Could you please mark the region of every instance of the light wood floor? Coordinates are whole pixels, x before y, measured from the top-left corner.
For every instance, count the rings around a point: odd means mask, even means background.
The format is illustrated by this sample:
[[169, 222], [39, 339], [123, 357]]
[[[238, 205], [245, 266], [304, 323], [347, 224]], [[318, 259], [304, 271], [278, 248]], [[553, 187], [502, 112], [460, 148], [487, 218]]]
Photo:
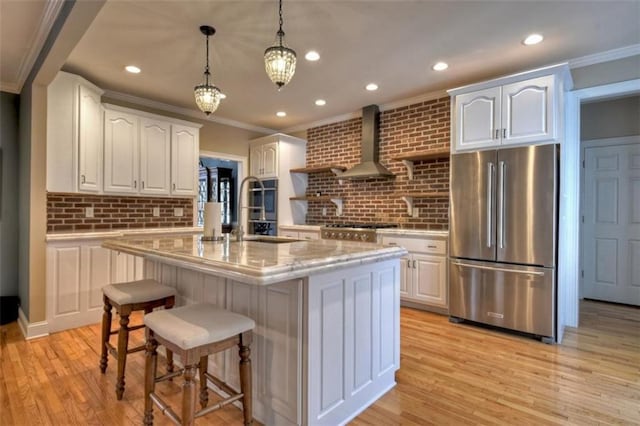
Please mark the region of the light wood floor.
[[[563, 345], [546, 345], [532, 340], [467, 325], [450, 324], [446, 317], [403, 308], [401, 315], [401, 368], [397, 374], [397, 386], [356, 419], [352, 425], [453, 425], [486, 424], [522, 425], [565, 424], [640, 424], [640, 309], [584, 301], [581, 307], [581, 325], [579, 329], [566, 331]], [[0, 327], [0, 425], [77, 424], [127, 425], [141, 423], [143, 407], [143, 353], [130, 355], [124, 401], [116, 401], [114, 392], [115, 372], [112, 358], [106, 375], [100, 375], [98, 367], [99, 326], [90, 326], [54, 334], [48, 337], [27, 342], [22, 338], [17, 323]], [[241, 424], [241, 412], [233, 407], [228, 407], [212, 415], [198, 420], [196, 424]], [[179, 396], [179, 384], [164, 383], [159, 385], [160, 391], [176, 403]], [[155, 409], [157, 425], [171, 424]]]

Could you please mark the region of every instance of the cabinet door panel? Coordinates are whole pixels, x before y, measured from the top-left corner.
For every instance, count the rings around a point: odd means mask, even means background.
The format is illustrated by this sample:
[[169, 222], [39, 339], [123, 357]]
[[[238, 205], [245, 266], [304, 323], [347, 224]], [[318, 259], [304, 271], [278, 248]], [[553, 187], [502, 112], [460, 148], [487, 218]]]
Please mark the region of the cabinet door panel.
[[199, 148], [198, 129], [173, 124], [172, 129], [171, 155], [172, 173], [172, 184], [171, 193], [174, 195], [190, 195], [192, 196], [197, 194], [198, 163]]
[[250, 148], [250, 175], [258, 177], [262, 175], [261, 171], [262, 169], [262, 147], [261, 146], [257, 147]]
[[262, 150], [262, 177], [266, 178], [270, 177], [277, 178], [278, 176], [278, 142], [274, 142], [263, 145]]
[[140, 170], [141, 190], [142, 193], [164, 195], [169, 194], [170, 180], [170, 169], [171, 141], [170, 124], [161, 121], [146, 119], [141, 119], [141, 126], [140, 153]]
[[503, 138], [502, 144], [537, 142], [556, 139], [555, 106], [554, 76], [546, 76], [521, 82], [505, 85], [502, 92], [502, 126], [506, 132]]
[[104, 192], [133, 193], [138, 193], [138, 120], [135, 116], [117, 111], [106, 110], [105, 115], [105, 183]]
[[500, 87], [497, 87], [461, 95], [456, 97], [456, 150], [474, 149], [498, 144], [496, 129], [500, 129]]
[[411, 280], [412, 282], [412, 265], [410, 256], [406, 256], [401, 258], [400, 267], [401, 274], [400, 279], [400, 297], [403, 298], [411, 297], [412, 295], [410, 290], [412, 287]]
[[446, 257], [425, 255], [421, 254], [413, 254], [413, 258], [415, 263], [414, 276], [414, 288], [415, 294], [412, 296], [417, 300], [422, 301], [431, 305], [447, 307], [446, 270]]
[[79, 151], [79, 180], [78, 187], [80, 191], [99, 192], [102, 188], [102, 164], [103, 160], [102, 153], [103, 144], [102, 131], [102, 112], [99, 95], [81, 85], [79, 87], [78, 133]]

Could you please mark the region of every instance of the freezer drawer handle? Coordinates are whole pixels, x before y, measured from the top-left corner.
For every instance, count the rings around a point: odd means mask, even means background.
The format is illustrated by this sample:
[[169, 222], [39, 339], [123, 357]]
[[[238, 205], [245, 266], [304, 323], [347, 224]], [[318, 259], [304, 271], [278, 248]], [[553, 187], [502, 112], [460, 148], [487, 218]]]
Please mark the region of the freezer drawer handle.
[[512, 269], [503, 268], [495, 267], [491, 267], [478, 265], [466, 264], [458, 262], [453, 262], [452, 260], [451, 264], [458, 266], [487, 270], [505, 272], [523, 274], [529, 275], [544, 276], [545, 274], [544, 272], [534, 271], [527, 271]]

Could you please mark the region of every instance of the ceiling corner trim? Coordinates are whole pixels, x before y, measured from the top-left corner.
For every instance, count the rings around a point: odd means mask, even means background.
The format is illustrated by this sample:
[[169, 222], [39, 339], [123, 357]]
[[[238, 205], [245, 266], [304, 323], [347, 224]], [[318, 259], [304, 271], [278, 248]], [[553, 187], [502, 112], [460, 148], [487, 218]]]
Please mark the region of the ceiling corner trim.
[[0, 91], [5, 92], [16, 94], [20, 94], [20, 86], [16, 83], [12, 82], [0, 81]]
[[257, 126], [242, 122], [217, 116], [212, 116], [206, 117], [202, 112], [198, 110], [180, 107], [173, 105], [115, 91], [106, 90], [102, 96], [113, 99], [128, 102], [133, 104], [182, 115], [202, 120], [216, 122], [216, 123], [238, 128], [257, 132], [268, 135], [278, 132], [274, 129]]
[[596, 64], [621, 59], [632, 56], [640, 55], [640, 44], [635, 44], [633, 45], [627, 46], [577, 58], [567, 61], [570, 68], [578, 68]]
[[336, 123], [348, 120], [355, 118], [361, 117], [361, 111], [357, 111], [359, 112], [348, 113], [319, 120], [316, 121], [298, 125], [287, 128], [280, 131], [282, 133], [290, 133], [297, 132], [329, 124]]
[[23, 58], [19, 68], [15, 85], [17, 89], [18, 94], [21, 90], [23, 85], [30, 73], [51, 30], [56, 19], [65, 3], [65, 0], [49, 0], [47, 2], [36, 31], [29, 43], [30, 47], [28, 52]]
[[444, 97], [449, 97], [449, 94], [444, 90], [430, 92], [414, 97], [391, 102], [379, 105], [380, 111], [385, 111], [416, 104], [427, 101], [438, 99]]

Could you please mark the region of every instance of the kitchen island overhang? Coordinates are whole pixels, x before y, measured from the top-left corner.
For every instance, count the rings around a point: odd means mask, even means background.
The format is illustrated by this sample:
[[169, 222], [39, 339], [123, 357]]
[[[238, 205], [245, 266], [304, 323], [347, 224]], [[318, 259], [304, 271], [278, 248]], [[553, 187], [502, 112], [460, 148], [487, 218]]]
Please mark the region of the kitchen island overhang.
[[[327, 240], [278, 242], [240, 241], [203, 242], [198, 235], [127, 237], [104, 241], [103, 247], [144, 258], [145, 276], [178, 288], [178, 305], [205, 301], [252, 318], [256, 321], [253, 361], [255, 418], [265, 424], [345, 424], [395, 385], [395, 371], [399, 368], [400, 350], [399, 308], [400, 258], [407, 254], [403, 248], [366, 243]], [[229, 351], [210, 360], [209, 370], [233, 384], [238, 383], [235, 353]]]

